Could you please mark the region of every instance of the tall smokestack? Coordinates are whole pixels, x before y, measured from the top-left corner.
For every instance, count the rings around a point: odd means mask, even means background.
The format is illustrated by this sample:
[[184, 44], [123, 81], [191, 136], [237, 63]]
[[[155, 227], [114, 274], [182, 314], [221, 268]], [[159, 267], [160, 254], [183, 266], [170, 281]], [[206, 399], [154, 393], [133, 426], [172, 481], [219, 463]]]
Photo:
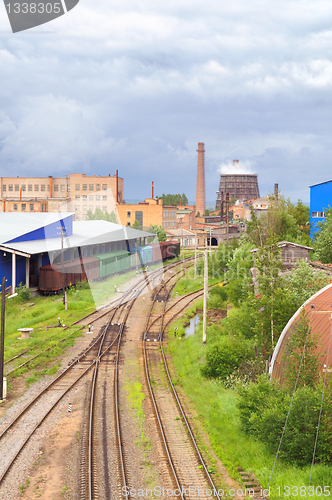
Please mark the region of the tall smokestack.
[[200, 142], [198, 144], [198, 151], [197, 176], [196, 199], [196, 215], [198, 211], [202, 217], [205, 210], [205, 175], [204, 154], [205, 150], [204, 149], [204, 143]]
[[154, 183], [152, 180], [152, 199], [154, 199]]
[[274, 192], [275, 198], [277, 201], [278, 197], [278, 185], [276, 182], [274, 186]]
[[119, 202], [118, 189], [118, 170], [116, 170], [116, 204], [120, 203]]

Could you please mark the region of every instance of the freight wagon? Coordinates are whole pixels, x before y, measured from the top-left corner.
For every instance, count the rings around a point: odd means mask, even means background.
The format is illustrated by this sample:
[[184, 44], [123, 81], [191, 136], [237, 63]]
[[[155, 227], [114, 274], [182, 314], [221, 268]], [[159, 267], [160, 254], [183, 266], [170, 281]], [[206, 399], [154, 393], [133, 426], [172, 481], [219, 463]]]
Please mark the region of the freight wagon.
[[[131, 252], [125, 251], [115, 251], [84, 258], [65, 261], [63, 265], [64, 273], [64, 287], [77, 284], [78, 282], [86, 280], [95, 280], [136, 268], [136, 266], [145, 266], [149, 264], [155, 263], [178, 256], [180, 252], [180, 242], [162, 242], [131, 249]], [[39, 290], [45, 293], [56, 292], [62, 289], [62, 264], [57, 263], [52, 265], [46, 265], [40, 268], [39, 281]]]

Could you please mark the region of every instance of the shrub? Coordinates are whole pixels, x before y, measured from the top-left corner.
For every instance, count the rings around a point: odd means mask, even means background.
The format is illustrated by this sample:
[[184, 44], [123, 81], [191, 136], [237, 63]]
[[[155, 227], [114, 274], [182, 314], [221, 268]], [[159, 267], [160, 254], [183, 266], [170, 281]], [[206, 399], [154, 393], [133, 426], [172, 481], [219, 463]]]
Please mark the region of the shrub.
[[252, 346], [247, 343], [244, 339], [236, 338], [224, 337], [222, 341], [217, 342], [207, 349], [206, 361], [201, 370], [204, 377], [212, 378], [226, 379], [241, 363], [246, 358], [253, 358], [254, 354]]
[[22, 284], [22, 281], [16, 289], [16, 291], [18, 294], [19, 299], [23, 302], [25, 302], [29, 300], [31, 296], [31, 292], [29, 288], [25, 285]]

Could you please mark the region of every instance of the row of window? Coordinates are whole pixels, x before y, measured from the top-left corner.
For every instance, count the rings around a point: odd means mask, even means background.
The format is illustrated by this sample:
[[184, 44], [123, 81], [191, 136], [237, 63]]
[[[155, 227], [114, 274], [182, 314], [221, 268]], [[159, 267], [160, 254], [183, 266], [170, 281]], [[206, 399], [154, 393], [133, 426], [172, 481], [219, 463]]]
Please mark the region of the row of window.
[[[12, 185], [14, 184], [9, 184], [8, 187], [8, 191], [12, 192], [13, 191], [15, 190], [17, 193], [20, 189], [20, 185], [18, 184]], [[44, 184], [40, 185], [34, 185], [34, 191], [39, 191], [39, 187], [40, 187], [40, 191], [46, 191], [46, 185]], [[21, 185], [22, 191], [25, 192], [27, 187], [28, 187], [28, 191], [33, 191], [33, 186], [32, 184], [28, 184], [28, 186], [24, 185]], [[7, 185], [4, 184], [3, 187], [3, 191], [6, 192], [7, 190]], [[51, 186], [47, 185], [47, 191], [50, 191], [50, 187]]]
[[[102, 206], [98, 205], [94, 207], [95, 206], [91, 206], [87, 207], [87, 205], [83, 205], [82, 208], [83, 211], [87, 211], [88, 208], [92, 211], [94, 212], [95, 210], [100, 209], [104, 212], [108, 211], [107, 210], [107, 206]], [[75, 211], [81, 211], [81, 209], [80, 205], [75, 205]]]
[[[99, 184], [89, 184], [89, 191], [100, 191], [101, 189], [101, 185]], [[83, 191], [87, 191], [88, 189], [88, 184], [82, 184], [82, 189]], [[75, 189], [76, 191], [80, 191], [81, 189], [81, 185], [79, 184], [75, 184]], [[102, 190], [107, 190], [107, 184], [102, 184]]]
[[[21, 211], [27, 211], [27, 206], [29, 206], [29, 210], [32, 211], [34, 211], [34, 204], [30, 204], [22, 203], [21, 206]], [[18, 211], [18, 204], [16, 203], [13, 204], [13, 209], [14, 211]], [[47, 207], [45, 203], [45, 210], [44, 209], [44, 204], [42, 204], [42, 211], [46, 211], [47, 211]]]
[[321, 218], [325, 217], [325, 213], [323, 212], [312, 212], [312, 217], [315, 218]]
[[[50, 192], [50, 184], [40, 184], [42, 185], [37, 184], [33, 185], [34, 184], [22, 184], [21, 187], [23, 192], [28, 191], [32, 192], [33, 191], [40, 191], [45, 192], [46, 190]], [[3, 184], [3, 191], [7, 193], [7, 186], [10, 193], [14, 191], [19, 192], [20, 188], [20, 184]], [[64, 192], [66, 191], [66, 187], [64, 183], [60, 185], [56, 184], [54, 186], [54, 191], [57, 192], [59, 191]], [[89, 191], [101, 191], [101, 184], [89, 184]], [[88, 184], [82, 184], [82, 191], [88, 191]], [[80, 192], [81, 188], [81, 184], [75, 184], [75, 190]], [[107, 190], [107, 184], [102, 184], [102, 190], [105, 191]], [[70, 186], [68, 186], [68, 191], [70, 191]]]
[[[107, 195], [102, 195], [104, 196], [97, 195], [94, 197], [94, 195], [89, 195], [89, 201], [94, 201], [95, 198], [96, 201], [100, 201], [102, 198], [102, 201], [107, 201]], [[87, 201], [88, 199], [87, 195], [83, 195], [81, 196], [77, 195], [76, 197], [75, 195], [75, 199], [78, 200], [82, 198], [83, 201]]]
[[176, 221], [163, 221], [163, 227], [175, 227], [176, 225]]
[[176, 210], [163, 210], [163, 218], [175, 218], [176, 216]]

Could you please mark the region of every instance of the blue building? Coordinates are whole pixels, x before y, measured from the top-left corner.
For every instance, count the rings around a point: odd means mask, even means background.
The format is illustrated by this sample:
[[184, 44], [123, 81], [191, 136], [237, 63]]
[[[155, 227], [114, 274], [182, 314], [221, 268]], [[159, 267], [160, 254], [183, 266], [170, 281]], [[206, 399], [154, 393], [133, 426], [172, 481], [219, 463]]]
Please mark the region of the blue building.
[[311, 228], [310, 235], [312, 238], [314, 234], [318, 229], [317, 223], [325, 220], [325, 211], [330, 207], [332, 207], [332, 180], [310, 186], [310, 224]]
[[[66, 261], [78, 258], [79, 254], [83, 257], [88, 257], [93, 255], [122, 250], [127, 250], [131, 247], [135, 247], [135, 242], [139, 237], [144, 245], [146, 236], [155, 236], [149, 233], [101, 220], [87, 221], [73, 221], [73, 213], [11, 213], [0, 213], [0, 291], [2, 277], [6, 277], [6, 288], [11, 287], [13, 292], [20, 283], [25, 284], [29, 287], [38, 286], [40, 267], [60, 260], [62, 252]], [[61, 232], [65, 234], [61, 239]]]

